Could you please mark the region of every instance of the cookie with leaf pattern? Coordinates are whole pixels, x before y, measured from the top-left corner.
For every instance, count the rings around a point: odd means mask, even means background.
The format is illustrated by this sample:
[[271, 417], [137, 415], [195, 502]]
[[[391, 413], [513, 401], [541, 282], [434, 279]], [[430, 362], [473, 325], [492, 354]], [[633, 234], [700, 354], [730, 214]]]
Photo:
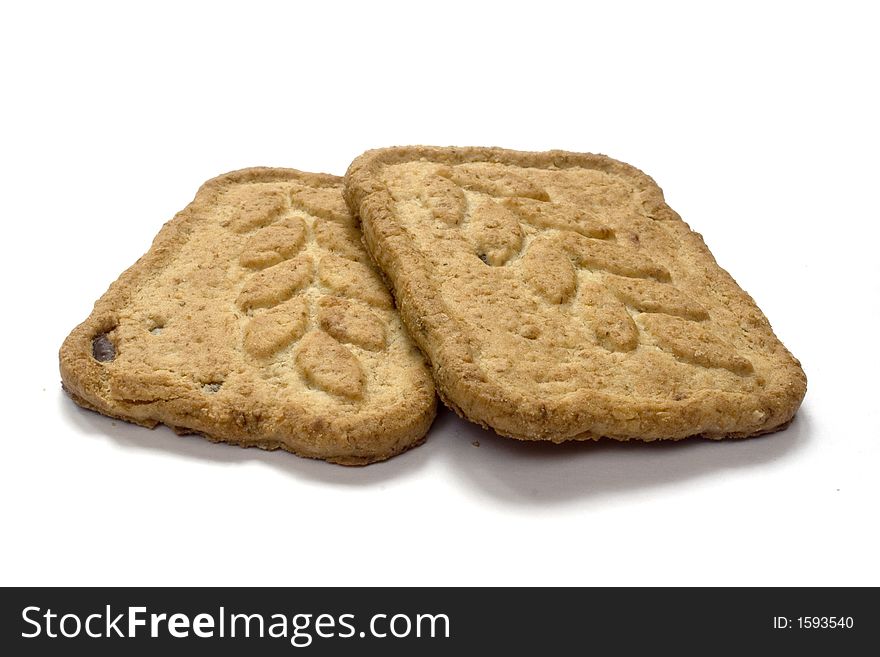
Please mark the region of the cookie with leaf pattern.
[[557, 151], [530, 153], [491, 148], [401, 147], [367, 152], [352, 163], [346, 176], [345, 194], [351, 210], [361, 218], [366, 245], [394, 290], [405, 325], [430, 362], [439, 394], [460, 415], [505, 435], [524, 440], [661, 439], [743, 437], [777, 430], [791, 421], [805, 393], [806, 379], [799, 363], [779, 341], [757, 305], [716, 262], [701, 238], [669, 207], [655, 182], [636, 168], [604, 156]]
[[421, 354], [406, 335], [390, 295], [364, 249], [359, 232], [343, 200], [341, 178], [286, 169], [253, 168], [226, 174], [204, 184], [191, 204], [161, 230], [148, 253], [122, 275], [97, 302], [91, 315], [67, 337], [60, 353], [63, 386], [77, 403], [101, 413], [151, 427], [163, 423], [182, 433], [199, 433], [211, 440], [288, 451], [341, 464], [364, 464], [391, 457], [422, 441], [435, 414], [435, 390]]

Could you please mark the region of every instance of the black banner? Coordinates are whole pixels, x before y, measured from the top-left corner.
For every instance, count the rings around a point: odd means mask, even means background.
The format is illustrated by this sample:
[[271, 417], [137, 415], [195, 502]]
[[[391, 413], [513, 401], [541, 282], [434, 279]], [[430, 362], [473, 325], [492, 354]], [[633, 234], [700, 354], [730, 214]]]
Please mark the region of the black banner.
[[91, 655], [146, 654], [193, 654], [193, 650], [222, 654], [340, 654], [380, 650], [385, 654], [442, 655], [464, 648], [483, 648], [516, 653], [556, 654], [612, 648], [615, 654], [661, 648], [687, 653], [759, 649], [763, 651], [806, 649], [853, 655], [877, 643], [879, 606], [875, 589], [808, 588], [800, 589], [600, 589], [318, 588], [200, 588], [27, 588], [2, 590], [2, 654], [61, 654], [81, 648]]

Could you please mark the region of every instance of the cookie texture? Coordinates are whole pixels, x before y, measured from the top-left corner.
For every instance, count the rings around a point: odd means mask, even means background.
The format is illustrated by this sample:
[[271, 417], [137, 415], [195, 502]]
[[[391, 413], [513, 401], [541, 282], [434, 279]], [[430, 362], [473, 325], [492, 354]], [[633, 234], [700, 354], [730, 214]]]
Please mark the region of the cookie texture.
[[805, 393], [806, 379], [798, 361], [786, 350], [755, 303], [716, 262], [703, 241], [665, 202], [661, 191], [651, 178], [633, 167], [604, 156], [558, 151], [531, 153], [489, 148], [402, 147], [370, 151], [353, 161], [345, 177], [346, 201], [361, 221], [366, 245], [391, 285], [408, 331], [429, 360], [440, 397], [462, 416], [514, 439], [561, 441], [609, 437], [622, 440], [745, 437], [777, 430], [791, 421]]
[[211, 440], [282, 450], [351, 466], [386, 459], [422, 441], [435, 415], [435, 392], [421, 354], [405, 333], [390, 296], [362, 244], [359, 233], [342, 197], [342, 178], [287, 169], [252, 168], [223, 175], [204, 184], [191, 204], [162, 228], [148, 253], [124, 273], [97, 302], [91, 315], [68, 336], [59, 352], [63, 386], [79, 405], [151, 428], [162, 422], [181, 433], [199, 433]]

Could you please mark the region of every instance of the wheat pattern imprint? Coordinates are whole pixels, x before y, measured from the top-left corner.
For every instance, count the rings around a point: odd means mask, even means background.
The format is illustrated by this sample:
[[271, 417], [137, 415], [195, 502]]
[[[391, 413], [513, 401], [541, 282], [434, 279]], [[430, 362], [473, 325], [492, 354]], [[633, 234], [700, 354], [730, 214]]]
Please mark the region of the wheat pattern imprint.
[[240, 234], [250, 234], [239, 255], [239, 265], [249, 271], [235, 302], [242, 315], [242, 346], [251, 357], [264, 360], [275, 358], [288, 349], [295, 349], [294, 365], [309, 386], [350, 401], [361, 400], [365, 391], [366, 379], [361, 362], [350, 347], [355, 346], [370, 351], [383, 351], [387, 345], [384, 323], [373, 311], [392, 309], [392, 300], [377, 274], [368, 264], [368, 257], [360, 244], [358, 232], [336, 189], [325, 190], [290, 184], [271, 187], [245, 185], [230, 191], [235, 205], [240, 208], [226, 224], [228, 229]]
[[[672, 354], [677, 360], [701, 367], [722, 368], [742, 376], [753, 373], [752, 363], [706, 327], [710, 316], [705, 307], [677, 288], [669, 271], [639, 250], [638, 239], [619, 240], [614, 230], [593, 213], [572, 203], [553, 201], [547, 191], [534, 182], [507, 169], [487, 163], [442, 166], [426, 178], [421, 201], [435, 218], [460, 231], [484, 264], [495, 267], [516, 264], [525, 283], [543, 303], [565, 308], [588, 325], [598, 345], [610, 352], [630, 352], [644, 344]], [[479, 200], [468, 204], [465, 191], [477, 195]], [[527, 244], [525, 224], [533, 235]], [[589, 272], [590, 276], [579, 276], [580, 271]]]

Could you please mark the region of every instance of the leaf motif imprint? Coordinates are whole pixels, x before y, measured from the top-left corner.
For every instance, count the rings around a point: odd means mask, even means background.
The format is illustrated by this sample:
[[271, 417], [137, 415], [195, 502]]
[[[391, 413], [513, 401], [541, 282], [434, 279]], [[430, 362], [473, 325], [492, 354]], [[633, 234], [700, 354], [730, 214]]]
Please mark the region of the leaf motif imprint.
[[244, 310], [275, 305], [288, 299], [311, 282], [313, 274], [313, 267], [311, 259], [304, 254], [293, 259], [284, 261], [261, 271], [249, 278], [242, 289], [237, 299], [237, 305]]
[[614, 236], [614, 231], [602, 221], [593, 213], [573, 205], [557, 203], [542, 202], [527, 198], [506, 198], [501, 201], [503, 205], [518, 215], [522, 221], [539, 228], [547, 228], [575, 232], [587, 237], [606, 239]]
[[642, 312], [653, 313], [662, 313], [678, 316], [689, 320], [700, 321], [708, 319], [708, 313], [701, 305], [687, 296], [670, 284], [663, 284], [650, 279], [636, 279], [606, 274], [604, 279], [623, 302]]
[[293, 206], [314, 216], [329, 220], [345, 222], [353, 222], [352, 218], [338, 187], [297, 187], [290, 193], [290, 199]]
[[300, 342], [295, 359], [298, 368], [309, 383], [328, 393], [352, 399], [360, 399], [363, 395], [365, 383], [363, 370], [357, 358], [344, 346], [325, 333], [318, 331], [314, 331], [307, 334]]
[[288, 206], [288, 195], [286, 187], [281, 185], [257, 184], [237, 185], [222, 194], [222, 203], [229, 206], [229, 218], [224, 221], [222, 225], [227, 226], [236, 233], [244, 233], [269, 224]]
[[666, 269], [646, 256], [630, 248], [611, 242], [589, 238], [573, 233], [564, 233], [561, 237], [562, 242], [567, 251], [573, 256], [577, 265], [588, 268], [602, 270], [623, 276], [638, 278], [652, 278], [665, 282], [670, 280], [670, 274]]
[[426, 178], [420, 192], [420, 197], [423, 203], [431, 212], [433, 217], [451, 226], [458, 225], [465, 216], [467, 203], [464, 193], [460, 187], [448, 179], [438, 175], [431, 175]]
[[661, 349], [670, 352], [684, 362], [706, 367], [723, 368], [740, 375], [746, 375], [754, 371], [751, 362], [739, 354], [734, 347], [718, 337], [699, 324], [677, 317], [661, 314], [646, 314], [639, 316], [639, 322], [651, 335]]
[[249, 354], [259, 357], [265, 357], [270, 356], [300, 338], [306, 329], [308, 318], [308, 304], [304, 298], [297, 296], [250, 319], [244, 330], [243, 343], [244, 348]]
[[328, 288], [344, 296], [362, 300], [369, 304], [382, 308], [392, 308], [392, 302], [391, 297], [377, 273], [371, 268], [361, 263], [348, 260], [332, 254], [326, 254], [319, 263], [319, 281]]
[[354, 344], [368, 350], [377, 351], [384, 349], [386, 342], [385, 329], [382, 321], [375, 315], [358, 304], [347, 299], [339, 297], [322, 297], [319, 301], [318, 324], [325, 331], [340, 342]]
[[494, 266], [500, 266], [521, 249], [523, 237], [522, 230], [516, 216], [501, 205], [491, 200], [485, 200], [475, 208], [472, 215], [465, 228], [465, 234], [476, 250], [479, 256], [488, 264]]
[[576, 271], [568, 255], [560, 247], [556, 240], [546, 236], [539, 236], [532, 241], [522, 259], [523, 274], [526, 281], [537, 293], [550, 303], [559, 304], [566, 302], [574, 294], [577, 284], [577, 276]]
[[304, 222], [299, 217], [290, 217], [283, 222], [263, 228], [253, 235], [246, 244], [240, 256], [239, 261], [242, 266], [261, 269], [278, 263], [295, 255], [304, 242], [305, 232]]
[[623, 304], [603, 285], [595, 281], [590, 281], [582, 286], [581, 297], [585, 313], [599, 345], [610, 351], [628, 352], [636, 348], [639, 342], [639, 333], [638, 328]]
[[325, 221], [315, 223], [313, 230], [315, 240], [319, 246], [346, 259], [364, 262], [368, 260], [368, 256], [361, 242], [361, 232], [352, 224]]
[[470, 163], [439, 169], [439, 174], [450, 179], [463, 188], [488, 194], [492, 196], [507, 197], [527, 197], [542, 201], [550, 201], [549, 196], [545, 190], [527, 178], [512, 172], [498, 165], [489, 163]]

